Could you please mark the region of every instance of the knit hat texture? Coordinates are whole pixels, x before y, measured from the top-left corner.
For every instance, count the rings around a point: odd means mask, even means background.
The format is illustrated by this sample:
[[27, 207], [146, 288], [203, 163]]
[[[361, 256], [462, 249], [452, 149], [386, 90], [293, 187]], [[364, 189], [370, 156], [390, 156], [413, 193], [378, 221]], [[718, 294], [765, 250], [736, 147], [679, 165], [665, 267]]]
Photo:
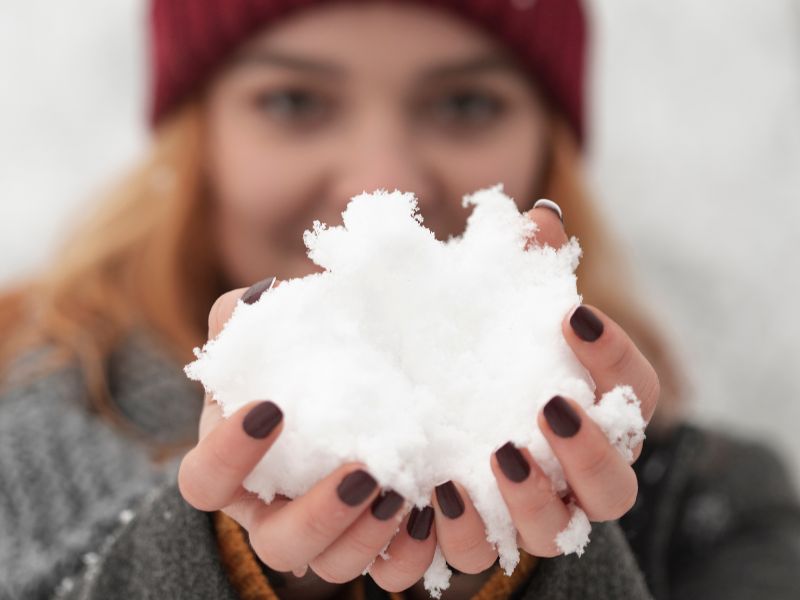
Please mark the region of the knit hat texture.
[[[150, 124], [155, 126], [187, 98], [202, 87], [235, 49], [250, 37], [294, 11], [340, 0], [150, 0]], [[551, 101], [566, 117], [580, 142], [584, 138], [584, 72], [587, 29], [581, 0], [381, 0], [393, 2], [414, 2], [441, 9], [463, 17], [501, 41], [515, 56]], [[379, 0], [346, 0], [350, 2], [374, 2]]]

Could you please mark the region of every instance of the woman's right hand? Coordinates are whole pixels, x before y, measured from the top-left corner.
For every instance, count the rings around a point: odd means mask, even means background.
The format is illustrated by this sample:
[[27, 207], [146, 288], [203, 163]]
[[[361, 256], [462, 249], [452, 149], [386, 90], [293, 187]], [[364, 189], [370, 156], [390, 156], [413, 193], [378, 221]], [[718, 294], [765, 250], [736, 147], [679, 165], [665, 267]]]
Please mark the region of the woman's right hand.
[[[305, 495], [292, 499], [277, 495], [270, 504], [243, 488], [242, 482], [281, 434], [283, 415], [277, 405], [269, 400], [251, 402], [225, 420], [218, 404], [207, 395], [200, 420], [198, 444], [185, 455], [179, 468], [178, 483], [183, 498], [196, 509], [209, 512], [220, 510], [235, 520], [248, 532], [251, 547], [263, 563], [272, 569], [303, 577], [308, 566], [321, 579], [334, 585], [357, 578], [391, 540], [391, 560], [378, 561], [379, 571], [370, 573], [378, 584], [388, 591], [401, 591], [419, 580], [432, 561], [435, 547], [435, 528], [429, 527], [426, 538], [419, 539], [419, 524], [411, 529], [418, 535], [413, 537], [407, 532], [408, 513], [399, 523], [398, 514], [408, 512], [403, 498], [394, 491], [381, 492], [376, 482], [358, 462], [343, 465], [318, 482]], [[218, 335], [239, 301], [254, 302], [272, 287], [270, 279], [248, 288], [228, 292], [217, 300], [209, 314], [209, 339]]]

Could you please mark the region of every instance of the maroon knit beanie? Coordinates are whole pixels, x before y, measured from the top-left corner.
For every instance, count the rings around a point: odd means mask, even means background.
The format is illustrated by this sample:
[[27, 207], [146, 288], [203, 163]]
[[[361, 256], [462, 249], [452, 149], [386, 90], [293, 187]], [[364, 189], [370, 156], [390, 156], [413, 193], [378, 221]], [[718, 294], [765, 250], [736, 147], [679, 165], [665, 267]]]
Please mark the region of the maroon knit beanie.
[[[203, 85], [234, 49], [251, 36], [292, 11], [335, 0], [151, 0], [151, 98], [150, 115], [151, 125], [156, 125], [186, 98]], [[513, 52], [557, 108], [566, 116], [580, 142], [584, 138], [584, 71], [587, 30], [581, 0], [406, 0], [441, 8], [462, 16], [499, 39]]]

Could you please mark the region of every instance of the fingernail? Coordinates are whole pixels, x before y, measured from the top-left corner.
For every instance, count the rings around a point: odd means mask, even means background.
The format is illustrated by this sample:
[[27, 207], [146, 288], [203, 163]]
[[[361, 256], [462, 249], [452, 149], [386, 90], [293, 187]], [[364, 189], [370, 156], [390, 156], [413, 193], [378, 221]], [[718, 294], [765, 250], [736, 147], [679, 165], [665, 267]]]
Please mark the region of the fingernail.
[[403, 504], [404, 498], [399, 494], [392, 490], [387, 490], [376, 497], [371, 506], [371, 512], [378, 520], [386, 520], [394, 516]]
[[509, 441], [495, 452], [499, 467], [505, 476], [510, 480], [514, 482], [522, 482], [530, 475], [530, 466], [521, 452]]
[[543, 410], [546, 421], [554, 433], [560, 437], [566, 438], [571, 437], [577, 433], [580, 428], [581, 422], [580, 418], [573, 408], [563, 397], [557, 395], [547, 402]]
[[591, 342], [595, 341], [602, 335], [604, 328], [602, 321], [588, 308], [581, 304], [573, 313], [570, 319], [570, 325], [578, 337], [584, 341]]
[[413, 538], [419, 540], [423, 540], [427, 539], [431, 531], [434, 515], [434, 509], [430, 506], [426, 506], [421, 510], [415, 506], [411, 512], [407, 524], [407, 532]]
[[563, 224], [564, 222], [563, 213], [559, 205], [551, 200], [542, 198], [536, 201], [533, 208], [545, 208], [549, 209], [555, 213]]
[[251, 437], [259, 439], [263, 439], [269, 435], [281, 421], [283, 417], [283, 413], [274, 402], [268, 400], [262, 402], [250, 410], [245, 417], [243, 421], [243, 427], [246, 433]]
[[435, 487], [437, 500], [444, 515], [451, 519], [457, 518], [463, 514], [465, 507], [463, 500], [456, 487], [452, 481], [448, 481]]
[[241, 298], [242, 301], [247, 304], [253, 304], [267, 291], [271, 288], [275, 281], [275, 277], [273, 276], [262, 280], [254, 284], [244, 292]]
[[361, 503], [370, 495], [377, 485], [377, 481], [366, 471], [360, 469], [350, 473], [344, 477], [337, 487], [337, 494], [342, 501], [350, 506], [355, 506]]

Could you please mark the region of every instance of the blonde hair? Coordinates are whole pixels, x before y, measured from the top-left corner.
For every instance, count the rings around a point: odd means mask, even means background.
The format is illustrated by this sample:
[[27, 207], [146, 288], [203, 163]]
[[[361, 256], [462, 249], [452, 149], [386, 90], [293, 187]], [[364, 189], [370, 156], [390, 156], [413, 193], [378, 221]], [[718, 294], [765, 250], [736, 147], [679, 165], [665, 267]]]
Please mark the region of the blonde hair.
[[[26, 348], [45, 343], [56, 349], [57, 361], [78, 360], [88, 387], [88, 406], [130, 434], [139, 435], [113, 405], [106, 381], [106, 359], [124, 336], [141, 325], [149, 326], [179, 363], [191, 360], [191, 349], [205, 341], [208, 311], [222, 288], [224, 278], [212, 240], [209, 196], [202, 170], [202, 121], [201, 102], [188, 103], [158, 127], [144, 161], [105, 194], [100, 208], [72, 237], [61, 253], [37, 279], [0, 298], [0, 329], [6, 333], [0, 344], [0, 369], [9, 368], [13, 358]], [[672, 409], [658, 411], [671, 416], [661, 422], [672, 421], [680, 392], [680, 378], [657, 328], [631, 295], [629, 278], [622, 259], [590, 199], [581, 176], [580, 152], [568, 127], [559, 117], [553, 117], [552, 144], [542, 183], [545, 196], [558, 202], [564, 210], [569, 234], [578, 236], [585, 253], [578, 271], [579, 290], [587, 303], [597, 305], [625, 328], [660, 373], [663, 403]]]

